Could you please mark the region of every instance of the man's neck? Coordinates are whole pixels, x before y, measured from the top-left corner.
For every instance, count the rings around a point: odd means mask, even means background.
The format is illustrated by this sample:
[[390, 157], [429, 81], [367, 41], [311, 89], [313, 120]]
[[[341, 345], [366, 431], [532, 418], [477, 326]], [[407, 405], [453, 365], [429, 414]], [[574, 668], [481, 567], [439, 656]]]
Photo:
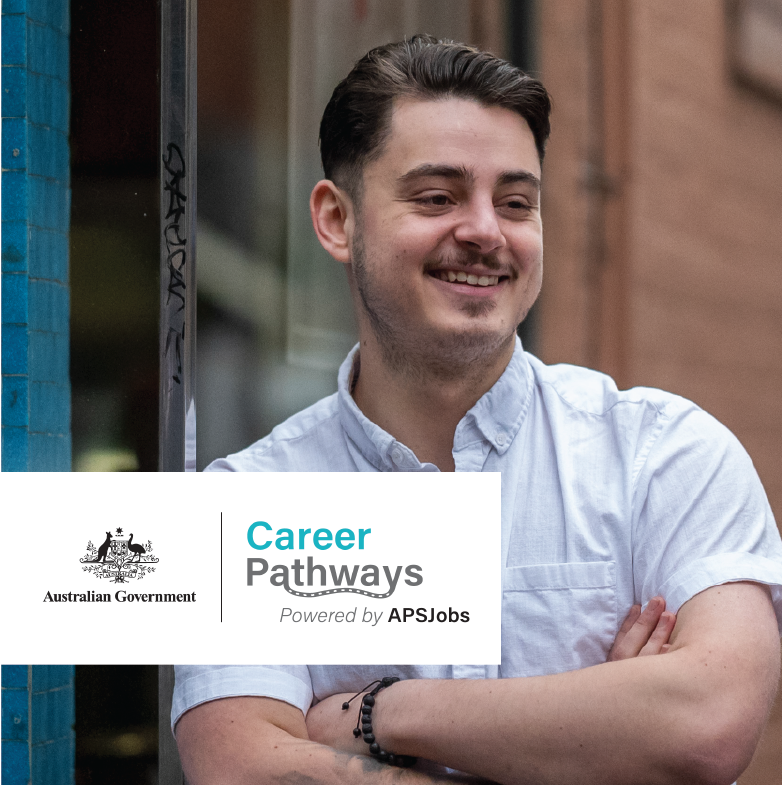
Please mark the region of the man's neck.
[[483, 364], [473, 364], [461, 374], [445, 380], [441, 374], [427, 373], [426, 367], [401, 370], [389, 367], [373, 337], [361, 341], [359, 376], [352, 393], [357, 405], [368, 418], [412, 450], [420, 461], [433, 463], [442, 471], [454, 471], [453, 442], [456, 428], [461, 419], [496, 382], [504, 371], [513, 354], [514, 342]]

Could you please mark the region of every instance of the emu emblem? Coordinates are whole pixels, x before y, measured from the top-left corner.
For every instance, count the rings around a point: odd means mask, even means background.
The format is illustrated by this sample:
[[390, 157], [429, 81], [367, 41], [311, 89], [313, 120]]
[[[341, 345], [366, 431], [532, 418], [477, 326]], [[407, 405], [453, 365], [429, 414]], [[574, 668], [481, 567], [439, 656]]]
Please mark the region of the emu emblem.
[[86, 554], [80, 559], [83, 571], [93, 573], [98, 579], [108, 579], [114, 583], [122, 583], [143, 578], [147, 575], [155, 572], [158, 559], [154, 554], [150, 539], [143, 543], [133, 542], [134, 534], [124, 537], [123, 530], [120, 526], [114, 533], [106, 532], [106, 537], [97, 548], [90, 539], [87, 545]]

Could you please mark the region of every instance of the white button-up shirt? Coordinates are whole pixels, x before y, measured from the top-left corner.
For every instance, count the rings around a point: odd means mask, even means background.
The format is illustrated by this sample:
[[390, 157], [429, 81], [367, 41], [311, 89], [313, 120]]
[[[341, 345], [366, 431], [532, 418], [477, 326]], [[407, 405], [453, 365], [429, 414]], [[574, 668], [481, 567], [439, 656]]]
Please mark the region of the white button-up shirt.
[[[691, 402], [652, 388], [618, 391], [613, 381], [600, 373], [569, 365], [547, 366], [523, 351], [518, 341], [512, 360], [500, 379], [461, 420], [455, 432], [453, 454], [457, 471], [500, 471], [502, 475], [503, 608], [501, 666], [177, 666], [171, 726], [185, 711], [200, 703], [225, 696], [258, 695], [284, 700], [306, 712], [312, 703], [337, 692], [357, 692], [378, 676], [397, 675], [403, 678], [497, 678], [552, 674], [602, 663], [629, 608], [660, 594], [674, 613], [689, 599], [710, 586], [732, 581], [768, 583], [782, 631], [782, 543], [762, 487], [748, 455], [727, 429]], [[213, 463], [207, 471], [438, 471], [434, 465], [420, 462], [411, 450], [362, 415], [349, 392], [357, 352], [355, 348], [340, 369], [338, 392], [289, 419], [246, 450]], [[313, 659], [317, 659], [317, 641], [313, 641]]]

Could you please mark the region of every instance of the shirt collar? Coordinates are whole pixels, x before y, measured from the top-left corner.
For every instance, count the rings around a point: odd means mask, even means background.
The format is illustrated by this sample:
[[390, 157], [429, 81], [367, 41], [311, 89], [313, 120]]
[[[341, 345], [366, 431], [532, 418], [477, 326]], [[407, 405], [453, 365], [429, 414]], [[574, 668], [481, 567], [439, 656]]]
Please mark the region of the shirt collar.
[[[517, 336], [512, 358], [498, 381], [466, 414], [457, 427], [454, 439], [454, 450], [463, 449], [471, 443], [486, 440], [501, 455], [507, 451], [520, 429], [529, 407], [532, 391], [532, 373], [520, 341]], [[381, 471], [415, 470], [425, 468], [410, 449], [367, 418], [356, 404], [350, 392], [360, 370], [359, 344], [357, 344], [341, 365], [338, 376], [338, 395], [341, 424], [348, 437], [364, 458]]]

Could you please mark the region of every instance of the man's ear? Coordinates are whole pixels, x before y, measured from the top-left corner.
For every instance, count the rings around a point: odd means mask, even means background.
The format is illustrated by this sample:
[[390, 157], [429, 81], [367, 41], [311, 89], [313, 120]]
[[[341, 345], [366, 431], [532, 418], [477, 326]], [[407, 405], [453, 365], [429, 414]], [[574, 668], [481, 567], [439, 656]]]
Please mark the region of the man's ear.
[[334, 259], [344, 264], [349, 264], [352, 235], [354, 223], [354, 210], [352, 202], [346, 192], [338, 187], [331, 180], [321, 180], [315, 185], [310, 198], [310, 211], [314, 228], [321, 245]]

